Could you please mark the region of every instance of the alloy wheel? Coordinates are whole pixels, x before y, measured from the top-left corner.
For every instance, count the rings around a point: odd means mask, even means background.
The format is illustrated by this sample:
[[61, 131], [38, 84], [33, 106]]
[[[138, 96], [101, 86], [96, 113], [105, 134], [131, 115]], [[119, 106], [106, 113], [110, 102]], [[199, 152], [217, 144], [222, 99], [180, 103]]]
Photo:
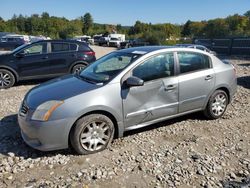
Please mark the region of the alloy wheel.
[[98, 122], [94, 121], [94, 122], [89, 123], [83, 130], [80, 136], [80, 142], [83, 148], [88, 151], [96, 151], [101, 149], [106, 146], [109, 141], [110, 138], [112, 133], [110, 129], [110, 128], [106, 122]]
[[0, 87], [4, 88], [2, 87], [8, 87], [11, 83], [11, 77], [8, 73], [4, 72], [0, 72]]
[[77, 65], [74, 69], [73, 73], [75, 74], [79, 74], [85, 67], [84, 65]]
[[224, 93], [218, 93], [214, 98], [214, 99], [211, 106], [212, 111], [215, 116], [219, 116], [224, 113], [225, 109], [226, 111], [227, 102], [227, 98]]

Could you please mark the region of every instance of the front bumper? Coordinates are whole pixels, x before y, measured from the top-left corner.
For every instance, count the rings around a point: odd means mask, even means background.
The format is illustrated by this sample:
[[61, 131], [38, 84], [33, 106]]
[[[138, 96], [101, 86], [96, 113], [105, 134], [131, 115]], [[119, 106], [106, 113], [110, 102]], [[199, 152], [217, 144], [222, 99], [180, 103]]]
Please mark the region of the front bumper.
[[18, 122], [21, 129], [21, 131], [22, 137], [26, 144], [30, 145], [29, 146], [38, 150], [45, 151], [64, 149], [68, 148], [68, 143], [69, 133], [72, 126], [74, 120], [70, 118], [52, 121], [42, 122], [38, 121], [28, 120], [29, 119], [18, 114]]

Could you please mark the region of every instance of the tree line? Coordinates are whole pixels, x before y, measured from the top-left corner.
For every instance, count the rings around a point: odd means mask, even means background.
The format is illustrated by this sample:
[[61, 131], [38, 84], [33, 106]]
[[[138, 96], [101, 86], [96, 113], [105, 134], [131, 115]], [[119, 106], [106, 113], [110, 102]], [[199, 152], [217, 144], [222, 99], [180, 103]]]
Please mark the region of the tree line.
[[127, 38], [142, 38], [153, 44], [168, 44], [175, 43], [177, 39], [184, 38], [204, 37], [209, 38], [220, 37], [243, 37], [250, 36], [250, 11], [248, 11], [243, 15], [236, 14], [223, 18], [212, 19], [207, 21], [193, 21], [189, 20], [184, 24], [173, 24], [169, 23], [159, 24], [144, 23], [137, 20], [133, 26], [128, 26], [105, 24], [101, 24], [95, 23], [91, 14], [87, 13], [83, 16], [73, 20], [69, 20], [63, 17], [50, 16], [47, 12], [40, 14], [34, 14], [30, 16], [14, 15], [10, 20], [5, 20], [0, 17], [0, 32], [9, 32], [22, 34], [35, 35], [35, 36], [42, 35], [57, 39], [58, 38], [64, 39], [74, 37], [72, 36], [81, 35], [108, 34], [114, 32], [126, 34]]

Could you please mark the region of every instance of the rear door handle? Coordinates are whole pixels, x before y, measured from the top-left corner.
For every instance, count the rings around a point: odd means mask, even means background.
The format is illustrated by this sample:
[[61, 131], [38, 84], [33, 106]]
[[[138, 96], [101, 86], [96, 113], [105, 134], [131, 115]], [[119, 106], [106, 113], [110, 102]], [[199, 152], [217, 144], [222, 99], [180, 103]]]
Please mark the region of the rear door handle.
[[48, 59], [48, 56], [45, 56], [41, 59]]
[[212, 79], [213, 77], [210, 75], [209, 75], [205, 77], [205, 81], [206, 79], [207, 81]]

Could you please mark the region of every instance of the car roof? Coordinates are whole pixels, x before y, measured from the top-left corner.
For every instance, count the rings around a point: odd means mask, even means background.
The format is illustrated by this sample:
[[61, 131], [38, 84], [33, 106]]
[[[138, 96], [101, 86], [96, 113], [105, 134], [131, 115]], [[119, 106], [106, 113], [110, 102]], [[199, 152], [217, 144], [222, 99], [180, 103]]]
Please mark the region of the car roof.
[[176, 44], [176, 46], [196, 46], [196, 44]]
[[145, 46], [141, 47], [137, 47], [129, 48], [121, 50], [119, 50], [119, 52], [130, 53], [140, 52], [144, 52], [144, 54], [159, 50], [173, 48], [175, 48], [175, 46]]
[[52, 40], [41, 40], [33, 43], [47, 42], [61, 42], [72, 43], [76, 43], [80, 44], [87, 45], [85, 42], [73, 40], [67, 40], [69, 39], [65, 40], [59, 40], [61, 39], [55, 40], [56, 39]]
[[176, 46], [181, 47], [187, 47], [196, 46], [196, 47], [200, 46], [201, 47], [206, 47], [204, 45], [196, 44], [176, 44]]
[[134, 47], [121, 50], [113, 52], [116, 53], [130, 53], [144, 55], [151, 53], [153, 53], [157, 51], [161, 51], [165, 49], [166, 50], [171, 52], [174, 51], [181, 51], [185, 50], [185, 51], [201, 53], [208, 55], [210, 55], [211, 54], [207, 52], [199, 49], [185, 47], [177, 46], [145, 46], [141, 47]]

